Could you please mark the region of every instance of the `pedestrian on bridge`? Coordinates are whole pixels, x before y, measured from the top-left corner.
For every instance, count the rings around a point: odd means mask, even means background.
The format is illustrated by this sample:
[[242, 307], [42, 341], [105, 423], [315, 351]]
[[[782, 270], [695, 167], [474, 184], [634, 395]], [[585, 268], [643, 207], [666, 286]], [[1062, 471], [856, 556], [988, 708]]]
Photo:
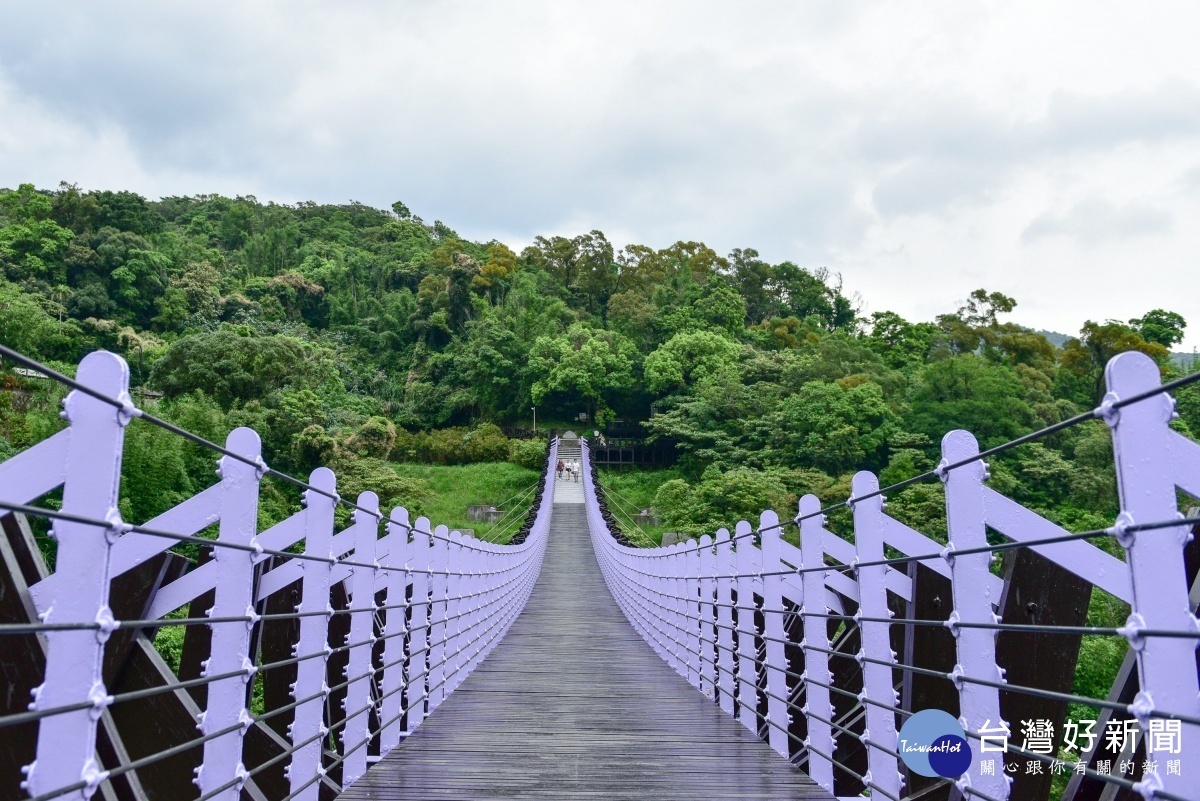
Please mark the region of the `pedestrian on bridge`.
[[557, 478], [561, 479], [563, 475], [565, 467], [563, 460], [559, 459], [557, 462], [556, 471]]

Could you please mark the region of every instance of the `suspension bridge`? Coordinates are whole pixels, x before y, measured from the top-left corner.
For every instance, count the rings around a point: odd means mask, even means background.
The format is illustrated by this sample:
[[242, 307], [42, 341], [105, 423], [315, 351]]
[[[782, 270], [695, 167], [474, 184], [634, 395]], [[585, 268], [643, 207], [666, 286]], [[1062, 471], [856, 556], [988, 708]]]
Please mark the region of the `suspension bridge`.
[[[968, 431], [948, 432], [938, 468], [889, 488], [867, 472], [856, 474], [850, 499], [801, 498], [794, 519], [773, 512], [671, 547], [650, 547], [594, 472], [588, 441], [550, 440], [541, 483], [516, 536], [503, 546], [380, 506], [373, 492], [342, 499], [334, 472], [320, 467], [304, 480], [268, 467], [256, 431], [237, 429], [218, 445], [134, 406], [123, 359], [101, 351], [85, 357], [72, 379], [0, 345], [0, 355], [67, 385], [64, 429], [0, 464], [0, 677], [0, 797], [18, 799], [254, 799], [773, 799], [1134, 799], [1200, 800], [1200, 684], [1197, 667], [1200, 548], [1183, 494], [1200, 497], [1200, 446], [1171, 429], [1173, 391], [1198, 375], [1163, 384], [1156, 364], [1138, 353], [1120, 354], [1106, 368], [1107, 395], [1096, 409], [983, 452]], [[1122, 512], [1105, 530], [1067, 531], [987, 486], [987, 458], [1095, 419], [1111, 429]], [[218, 482], [151, 520], [131, 524], [118, 514], [124, 433], [129, 425], [156, 425], [213, 451]], [[900, 730], [915, 713], [932, 707], [958, 718], [974, 756], [960, 776], [926, 776], [906, 764]], [[943, 485], [948, 535], [937, 539], [886, 514], [886, 494], [922, 480]], [[1076, 695], [1073, 680], [1082, 637], [1112, 638], [1130, 647], [1106, 697]], [[294, 484], [305, 498], [294, 514], [265, 529], [258, 520], [261, 484], [267, 479]], [[1089, 597], [1104, 592], [1131, 609], [1125, 626], [1085, 626]], [[152, 641], [164, 625], [186, 631], [178, 669], [163, 662]], [[52, 568], [43, 558], [28, 522], [49, 519], [55, 544]], [[580, 480], [562, 480], [552, 468], [560, 457], [581, 460]], [[851, 522], [834, 530], [827, 515], [840, 509]], [[180, 557], [181, 544], [199, 547], [202, 559]], [[1058, 745], [1057, 733], [1091, 734]]]

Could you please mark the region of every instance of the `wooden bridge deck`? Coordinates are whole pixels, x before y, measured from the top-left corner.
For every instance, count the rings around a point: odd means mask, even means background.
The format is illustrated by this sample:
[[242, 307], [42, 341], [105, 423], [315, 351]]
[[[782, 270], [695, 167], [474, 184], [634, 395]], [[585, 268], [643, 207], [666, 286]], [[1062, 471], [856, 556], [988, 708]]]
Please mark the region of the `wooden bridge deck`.
[[833, 798], [688, 684], [651, 650], [625, 619], [604, 585], [590, 542], [582, 499], [559, 494], [553, 507], [551, 534], [542, 573], [525, 609], [501, 643], [423, 725], [339, 797], [348, 801], [385, 801], [447, 799], [639, 799], [754, 799], [761, 801]]

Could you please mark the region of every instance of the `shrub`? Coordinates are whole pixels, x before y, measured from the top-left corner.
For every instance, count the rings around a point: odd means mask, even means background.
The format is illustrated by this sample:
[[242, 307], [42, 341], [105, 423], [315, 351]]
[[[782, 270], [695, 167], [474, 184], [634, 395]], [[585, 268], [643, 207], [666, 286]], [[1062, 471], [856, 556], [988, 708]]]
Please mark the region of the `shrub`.
[[514, 439], [509, 441], [509, 448], [508, 461], [525, 468], [541, 471], [544, 466], [547, 450], [547, 442], [543, 440], [522, 440]]
[[[341, 452], [330, 466], [337, 476], [337, 491], [340, 496], [354, 503], [360, 493], [369, 490], [378, 494], [382, 514], [386, 517], [395, 506], [405, 506], [413, 518], [423, 513], [422, 503], [428, 498], [430, 491], [428, 483], [422, 480], [398, 475], [389, 463], [375, 457], [354, 457]], [[339, 517], [348, 516], [348, 507], [339, 505], [338, 511]]]
[[455, 465], [482, 462], [506, 461], [509, 457], [509, 440], [498, 427], [492, 424], [485, 424], [474, 430], [463, 427], [454, 427], [420, 432], [398, 431], [390, 455], [391, 460], [402, 462]]
[[327, 463], [335, 451], [336, 441], [326, 433], [325, 427], [318, 425], [310, 425], [303, 429], [292, 443], [292, 456], [296, 464], [305, 470], [309, 471]]
[[744, 519], [756, 525], [760, 514], [764, 510], [782, 507], [786, 501], [786, 492], [781, 482], [776, 476], [749, 468], [739, 467], [714, 477], [706, 477], [697, 488], [696, 497], [697, 506], [708, 512], [708, 525], [715, 531], [715, 527], [724, 526], [732, 529], [736, 522]]
[[655, 494], [654, 505], [666, 523], [677, 528], [687, 525], [692, 522], [689, 512], [692, 505], [693, 491], [683, 479], [672, 479], [662, 484]]
[[784, 485], [776, 475], [748, 468], [736, 468], [724, 473], [711, 465], [698, 484], [691, 488], [683, 479], [673, 479], [662, 484], [656, 493], [654, 505], [667, 525], [682, 533], [695, 534], [714, 534], [718, 527], [733, 528], [740, 519], [756, 523], [761, 512], [768, 509], [780, 509], [787, 505], [789, 497]]
[[346, 443], [346, 447], [353, 452], [363, 456], [384, 459], [388, 457], [396, 443], [397, 435], [395, 426], [383, 417], [371, 417]]
[[505, 461], [509, 454], [509, 440], [498, 426], [489, 423], [480, 426], [476, 429], [467, 433], [463, 438], [466, 459], [467, 463]]

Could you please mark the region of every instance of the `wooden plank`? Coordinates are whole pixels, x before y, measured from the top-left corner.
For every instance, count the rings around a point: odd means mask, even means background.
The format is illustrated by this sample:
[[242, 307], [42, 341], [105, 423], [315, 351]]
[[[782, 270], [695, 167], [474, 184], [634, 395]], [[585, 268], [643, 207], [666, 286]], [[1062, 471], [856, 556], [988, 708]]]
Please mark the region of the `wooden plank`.
[[[36, 634], [13, 634], [4, 636], [4, 647], [0, 649], [0, 679], [5, 687], [0, 696], [0, 715], [5, 716], [26, 712], [30, 702], [32, 689], [43, 681], [45, 666], [44, 652]], [[36, 620], [36, 612], [28, 595], [28, 579], [18, 554], [21, 536], [20, 523], [15, 515], [9, 514], [0, 519], [4, 529], [0, 538], [0, 623], [23, 623]], [[4, 747], [0, 747], [0, 798], [19, 798], [26, 794], [18, 787], [23, 777], [19, 769], [35, 760], [38, 727], [35, 721], [5, 728], [0, 735], [4, 741]]]
[[[867, 789], [861, 781], [839, 767], [838, 763], [863, 776], [868, 770], [868, 748], [860, 738], [865, 732], [865, 719], [861, 703], [842, 694], [829, 692], [834, 714], [833, 720], [859, 737], [834, 730], [836, 741], [834, 773], [836, 795], [841, 796], [857, 796]], [[863, 674], [861, 665], [854, 659], [836, 657], [829, 659], [832, 684], [840, 689], [857, 694], [863, 692]], [[859, 627], [850, 621], [831, 620], [829, 628], [833, 630], [842, 623], [847, 624], [831, 641], [831, 649], [839, 653], [854, 655], [860, 650], [861, 640]], [[857, 605], [843, 597], [846, 615], [854, 614]]]
[[[11, 623], [37, 621], [36, 611], [28, 587], [50, 574], [24, 515], [8, 514], [0, 517], [0, 622]], [[26, 712], [32, 689], [44, 680], [45, 658], [44, 641], [35, 634], [4, 636], [4, 647], [0, 649], [0, 676], [5, 690], [0, 695], [0, 716]], [[37, 722], [5, 728], [0, 739], [0, 798], [17, 798], [26, 795], [19, 787], [22, 776], [20, 769], [34, 760], [38, 734]], [[101, 717], [96, 749], [101, 764], [111, 766], [128, 760], [124, 748], [110, 714], [106, 711]], [[98, 790], [101, 801], [143, 801], [145, 794], [136, 776], [127, 775], [103, 782]]]
[[[956, 642], [949, 629], [908, 624], [903, 626], [905, 637], [902, 664], [950, 672], [956, 663]], [[909, 563], [909, 576], [913, 583], [912, 599], [907, 603], [904, 618], [926, 620], [948, 620], [953, 604], [950, 580], [915, 561]], [[907, 710], [942, 709], [955, 716], [959, 713], [958, 693], [953, 683], [943, 679], [905, 671], [902, 690], [902, 708]], [[944, 801], [950, 796], [950, 787], [942, 780], [924, 777], [902, 767], [907, 792], [913, 794], [929, 791], [921, 795], [922, 801]]]
[[[787, 660], [787, 670], [794, 675], [787, 677], [790, 690], [789, 698], [798, 710], [806, 703], [806, 685], [795, 677], [804, 675], [805, 663], [803, 650], [798, 646], [803, 637], [803, 619], [798, 613], [800, 607], [785, 598], [784, 607], [790, 614], [784, 617], [785, 639], [789, 640], [785, 647], [785, 656]], [[791, 711], [789, 731], [796, 739], [789, 738], [794, 760], [797, 751], [802, 749], [800, 742], [808, 735], [807, 718], [796, 711]], [[801, 756], [799, 760], [804, 760], [807, 756]]]
[[[184, 634], [178, 676], [182, 682], [200, 678], [203, 674], [203, 662], [209, 658], [211, 641], [211, 630], [209, 626], [189, 626]], [[187, 617], [194, 619], [204, 618], [208, 615], [215, 601], [215, 590], [209, 590], [199, 595], [189, 603]], [[207, 703], [207, 685], [189, 687], [187, 691], [202, 709]], [[196, 567], [203, 566], [212, 560], [213, 546], [204, 545], [199, 547]]]
[[[299, 637], [299, 621], [295, 619], [270, 620], [264, 623], [260, 640], [259, 664], [270, 664], [287, 660], [294, 656], [293, 649]], [[293, 700], [291, 686], [296, 680], [297, 669], [295, 664], [271, 668], [261, 673], [263, 684], [264, 711], [268, 712], [291, 704]], [[299, 605], [301, 596], [301, 583], [297, 581], [270, 595], [266, 600], [264, 612], [268, 614], [286, 614], [295, 612]], [[287, 710], [264, 721], [282, 737], [287, 737], [289, 728], [294, 718], [294, 710]], [[278, 564], [286, 562], [281, 558], [273, 556], [271, 562]]]
[[828, 794], [680, 677], [636, 634], [610, 596], [598, 569], [581, 504], [555, 504], [552, 531], [541, 576], [522, 615], [496, 649], [423, 725], [340, 796], [348, 801], [505, 798], [598, 799], [833, 799]]
[[[1012, 624], [1079, 626], [1085, 624], [1092, 584], [1030, 549], [1020, 549], [1006, 554], [1004, 592], [1000, 605], [1002, 622]], [[1005, 672], [1005, 681], [1012, 684], [1066, 693], [1072, 693], [1081, 636], [1052, 633], [1009, 632], [1000, 632], [996, 646], [997, 663]], [[1020, 746], [1022, 720], [1050, 720], [1055, 734], [1062, 732], [1068, 704], [1017, 692], [1003, 692], [1000, 699], [1001, 715], [1011, 724], [1013, 744]], [[1026, 772], [1023, 759], [1010, 758], [1022, 767], [1012, 777], [1011, 798], [1045, 801], [1049, 796], [1053, 777], [1048, 769], [1039, 774]]]

